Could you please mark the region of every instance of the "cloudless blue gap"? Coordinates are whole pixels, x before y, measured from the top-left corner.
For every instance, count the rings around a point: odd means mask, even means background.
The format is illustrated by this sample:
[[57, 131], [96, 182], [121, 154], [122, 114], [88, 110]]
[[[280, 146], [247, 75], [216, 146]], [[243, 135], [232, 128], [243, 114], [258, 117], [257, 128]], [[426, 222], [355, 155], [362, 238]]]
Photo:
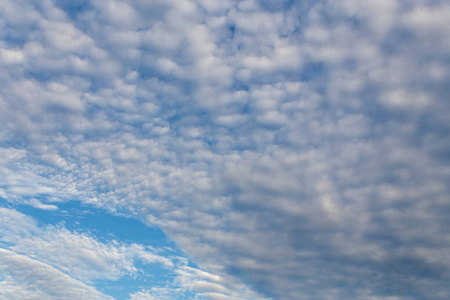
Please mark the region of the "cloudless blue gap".
[[236, 29], [235, 25], [234, 24], [230, 26], [229, 29], [231, 33], [232, 36], [234, 36]]
[[288, 10], [292, 8], [295, 2], [294, 0], [260, 0], [261, 6], [265, 9], [271, 12]]
[[[136, 70], [139, 74], [140, 75], [140, 79], [144, 80], [148, 80], [155, 79], [160, 80], [164, 82], [171, 80], [175, 80], [177, 79], [172, 76], [163, 74], [156, 69], [155, 68], [147, 67], [143, 65], [139, 65]], [[178, 84], [177, 87], [179, 86]]]
[[69, 0], [71, 1], [63, 0], [54, 0], [54, 3], [68, 15], [71, 19], [75, 19], [79, 14], [85, 11], [86, 11], [89, 6], [89, 1], [85, 0]]
[[322, 75], [325, 72], [323, 62], [312, 62], [305, 65], [300, 73], [301, 81], [306, 82], [316, 79]]
[[8, 48], [12, 48], [13, 49], [18, 48], [22, 48], [25, 44], [27, 42], [27, 38], [22, 36], [26, 33], [22, 33], [19, 31], [14, 31], [9, 29], [5, 29], [1, 31], [0, 32], [0, 40], [4, 41]]

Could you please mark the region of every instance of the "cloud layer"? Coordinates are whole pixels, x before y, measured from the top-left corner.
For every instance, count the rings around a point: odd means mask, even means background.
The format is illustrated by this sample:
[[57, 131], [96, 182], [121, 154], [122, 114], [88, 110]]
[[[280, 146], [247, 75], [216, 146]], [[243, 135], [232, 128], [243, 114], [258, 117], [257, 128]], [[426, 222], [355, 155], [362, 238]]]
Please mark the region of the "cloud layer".
[[[444, 1], [301, 1], [189, 1], [56, 1], [1, 1], [0, 16], [0, 108], [3, 113], [0, 122], [0, 197], [6, 201], [57, 211], [59, 203], [74, 200], [135, 217], [151, 226], [158, 225], [209, 275], [220, 276], [203, 291], [201, 280], [190, 289], [201, 290], [206, 299], [236, 298], [259, 299], [244, 283], [270, 299], [448, 299], [450, 293], [447, 283], [450, 278], [449, 192], [450, 108], [448, 103], [450, 58], [450, 6]], [[80, 261], [60, 265], [60, 271], [72, 273], [74, 278], [100, 278], [79, 268], [88, 259], [74, 256]], [[64, 229], [51, 238], [46, 231], [35, 232], [42, 244], [66, 234], [74, 244], [92, 243]], [[170, 298], [172, 291], [147, 289], [133, 294], [134, 299]], [[132, 269], [125, 261], [121, 268], [106, 261], [110, 280]], [[178, 272], [200, 279], [204, 274], [186, 267]], [[4, 249], [10, 270], [19, 256]], [[51, 264], [46, 253], [40, 259]]]

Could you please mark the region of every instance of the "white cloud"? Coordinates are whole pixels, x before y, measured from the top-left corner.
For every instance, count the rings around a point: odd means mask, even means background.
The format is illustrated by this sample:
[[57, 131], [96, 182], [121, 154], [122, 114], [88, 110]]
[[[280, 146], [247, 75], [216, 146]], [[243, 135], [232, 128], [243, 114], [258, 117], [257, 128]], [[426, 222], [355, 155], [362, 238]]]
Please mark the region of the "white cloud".
[[17, 253], [27, 255], [56, 268], [76, 279], [86, 282], [91, 282], [98, 279], [107, 280], [116, 280], [123, 276], [138, 272], [133, 261], [138, 260], [148, 263], [159, 263], [168, 268], [173, 267], [173, 262], [168, 258], [153, 253], [142, 245], [132, 244], [123, 244], [113, 240], [106, 244], [86, 234], [71, 232], [60, 226], [38, 227], [33, 219], [14, 210], [0, 207], [0, 214], [3, 226], [0, 227], [1, 243]]
[[3, 299], [12, 299], [16, 298], [25, 299], [104, 299], [113, 299], [113, 298], [103, 294], [94, 289], [50, 266], [26, 256], [18, 254], [10, 250], [0, 249], [0, 272], [2, 279], [0, 282], [0, 297]]

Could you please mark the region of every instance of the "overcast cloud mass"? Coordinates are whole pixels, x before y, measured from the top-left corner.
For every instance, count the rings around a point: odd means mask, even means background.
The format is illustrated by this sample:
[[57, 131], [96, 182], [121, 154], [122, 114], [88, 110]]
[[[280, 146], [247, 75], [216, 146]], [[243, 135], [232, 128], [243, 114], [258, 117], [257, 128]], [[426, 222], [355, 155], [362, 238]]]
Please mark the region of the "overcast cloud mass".
[[0, 0], [0, 299], [277, 299], [450, 300], [450, 3], [444, 0], [105, 0]]

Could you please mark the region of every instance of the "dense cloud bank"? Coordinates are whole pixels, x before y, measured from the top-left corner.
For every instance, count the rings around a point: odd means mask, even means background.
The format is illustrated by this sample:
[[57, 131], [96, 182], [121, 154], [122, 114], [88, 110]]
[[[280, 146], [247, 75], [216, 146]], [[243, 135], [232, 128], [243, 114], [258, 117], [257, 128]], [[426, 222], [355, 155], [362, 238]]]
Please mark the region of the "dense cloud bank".
[[[261, 294], [274, 299], [448, 299], [450, 295], [450, 236], [449, 232], [450, 128], [449, 76], [450, 64], [450, 5], [445, 1], [354, 1], [249, 1], [176, 0], [170, 1], [113, 0], [67, 1], [0, 0], [0, 155], [0, 197], [10, 203], [21, 203], [48, 210], [57, 210], [59, 201], [82, 201], [113, 212], [125, 213], [160, 227], [206, 271], [223, 276], [225, 288], [202, 295], [208, 299], [237, 298], [230, 293], [242, 281]], [[2, 267], [12, 268], [21, 255], [2, 250]], [[260, 298], [251, 292], [242, 299]]]

